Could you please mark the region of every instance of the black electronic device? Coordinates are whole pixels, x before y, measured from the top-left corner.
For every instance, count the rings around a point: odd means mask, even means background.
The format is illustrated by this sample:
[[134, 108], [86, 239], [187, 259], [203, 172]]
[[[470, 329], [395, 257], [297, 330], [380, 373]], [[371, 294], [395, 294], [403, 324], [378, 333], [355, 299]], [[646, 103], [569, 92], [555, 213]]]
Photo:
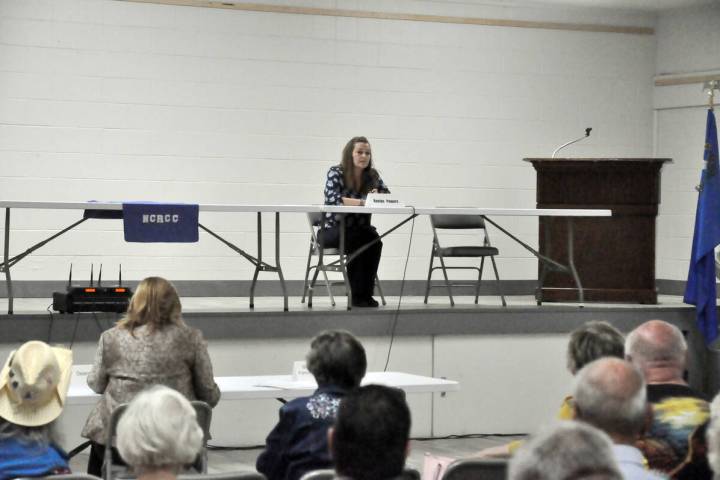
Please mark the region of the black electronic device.
[[111, 312], [122, 313], [127, 311], [132, 292], [130, 288], [122, 286], [122, 274], [120, 265], [118, 286], [103, 287], [101, 283], [102, 267], [101, 263], [97, 286], [93, 283], [93, 266], [91, 265], [90, 285], [86, 287], [72, 286], [72, 264], [70, 270], [68, 284], [65, 292], [53, 292], [53, 310], [61, 313], [90, 312]]

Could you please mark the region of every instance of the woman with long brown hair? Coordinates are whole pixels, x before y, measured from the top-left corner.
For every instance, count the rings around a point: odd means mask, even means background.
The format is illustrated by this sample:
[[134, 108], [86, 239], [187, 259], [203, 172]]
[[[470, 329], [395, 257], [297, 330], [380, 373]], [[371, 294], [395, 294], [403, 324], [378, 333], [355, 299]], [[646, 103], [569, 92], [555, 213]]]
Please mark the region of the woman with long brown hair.
[[[352, 137], [343, 149], [341, 163], [329, 169], [324, 189], [325, 205], [363, 206], [368, 192], [389, 193], [388, 189], [373, 166], [371, 147], [366, 137]], [[378, 303], [372, 296], [382, 249], [382, 243], [376, 230], [371, 224], [369, 214], [345, 214], [345, 245], [346, 253], [351, 253], [363, 246], [378, 240], [350, 262], [347, 267], [352, 296], [352, 305], [360, 307], [377, 307]], [[340, 238], [340, 223], [338, 214], [327, 213], [323, 229], [319, 232], [319, 239], [324, 247], [338, 247]]]
[[117, 405], [131, 401], [138, 393], [151, 386], [160, 384], [172, 388], [191, 400], [199, 399], [215, 407], [220, 397], [219, 387], [215, 383], [206, 344], [200, 331], [186, 325], [181, 316], [181, 303], [174, 286], [168, 281], [159, 277], [150, 277], [141, 281], [130, 302], [126, 316], [114, 327], [104, 332], [100, 338], [93, 367], [87, 380], [89, 386], [102, 397], [90, 414], [81, 435], [93, 441], [88, 466], [88, 473], [100, 476], [105, 447], [106, 432], [112, 411]]

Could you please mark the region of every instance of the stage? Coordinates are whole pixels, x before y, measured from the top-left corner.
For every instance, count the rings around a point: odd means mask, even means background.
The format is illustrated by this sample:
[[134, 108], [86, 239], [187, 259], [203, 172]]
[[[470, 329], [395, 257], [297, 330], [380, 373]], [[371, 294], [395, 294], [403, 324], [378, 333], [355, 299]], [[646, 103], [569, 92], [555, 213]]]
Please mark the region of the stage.
[[[386, 297], [387, 305], [376, 308], [355, 308], [347, 311], [345, 297], [336, 296], [336, 306], [331, 306], [327, 296], [315, 294], [312, 309], [301, 303], [301, 297], [290, 297], [290, 311], [283, 312], [283, 297], [267, 296], [256, 298], [255, 308], [250, 310], [247, 297], [182, 297], [184, 319], [190, 324], [201, 329], [207, 339], [249, 338], [309, 338], [320, 330], [328, 328], [346, 328], [361, 336], [382, 336], [389, 333], [395, 322], [395, 334], [401, 336], [432, 335], [501, 335], [524, 334], [563, 334], [588, 320], [608, 320], [623, 331], [628, 331], [643, 321], [656, 318], [667, 320], [686, 330], [691, 329], [694, 318], [694, 307], [684, 304], [681, 296], [659, 295], [657, 305], [606, 303], [545, 303], [539, 306], [531, 295], [507, 295], [508, 307], [502, 307], [498, 296], [480, 296], [477, 306], [471, 296], [456, 296], [456, 307], [450, 307], [447, 296], [433, 295], [425, 305], [422, 296]], [[50, 301], [46, 298], [16, 298], [14, 315], [0, 314], [0, 323], [3, 327], [2, 343], [13, 343], [36, 339], [60, 343], [97, 340], [100, 331], [109, 327], [122, 316], [114, 313], [93, 313], [59, 314], [49, 310]], [[0, 297], [0, 312], [6, 311], [7, 299]]]

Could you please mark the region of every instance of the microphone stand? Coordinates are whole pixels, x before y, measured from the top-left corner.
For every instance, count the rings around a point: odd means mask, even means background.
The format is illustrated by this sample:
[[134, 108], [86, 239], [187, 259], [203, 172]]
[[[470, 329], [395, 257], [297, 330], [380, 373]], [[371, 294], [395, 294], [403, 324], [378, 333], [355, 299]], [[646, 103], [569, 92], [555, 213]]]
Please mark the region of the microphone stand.
[[555, 158], [556, 154], [562, 149], [570, 145], [580, 141], [589, 136], [592, 129], [591, 127], [585, 129], [585, 135], [582, 136], [576, 139], [566, 143], [557, 148], [553, 153], [551, 158]]

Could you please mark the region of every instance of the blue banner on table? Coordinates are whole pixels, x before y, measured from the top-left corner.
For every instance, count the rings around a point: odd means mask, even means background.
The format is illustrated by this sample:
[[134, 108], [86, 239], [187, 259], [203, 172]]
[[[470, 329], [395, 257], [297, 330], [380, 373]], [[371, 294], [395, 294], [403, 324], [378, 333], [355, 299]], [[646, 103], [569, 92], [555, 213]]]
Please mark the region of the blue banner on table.
[[131, 203], [123, 203], [124, 234], [126, 242], [170, 242], [177, 243], [198, 241], [198, 217], [199, 205], [175, 204]]
[[704, 154], [705, 166], [701, 174], [692, 248], [688, 278], [683, 302], [696, 305], [696, 318], [698, 328], [703, 335], [707, 343], [713, 342], [718, 336], [717, 304], [716, 299], [716, 272], [714, 250], [720, 243], [720, 165], [718, 161], [718, 148], [717, 129], [713, 110], [708, 111]]

